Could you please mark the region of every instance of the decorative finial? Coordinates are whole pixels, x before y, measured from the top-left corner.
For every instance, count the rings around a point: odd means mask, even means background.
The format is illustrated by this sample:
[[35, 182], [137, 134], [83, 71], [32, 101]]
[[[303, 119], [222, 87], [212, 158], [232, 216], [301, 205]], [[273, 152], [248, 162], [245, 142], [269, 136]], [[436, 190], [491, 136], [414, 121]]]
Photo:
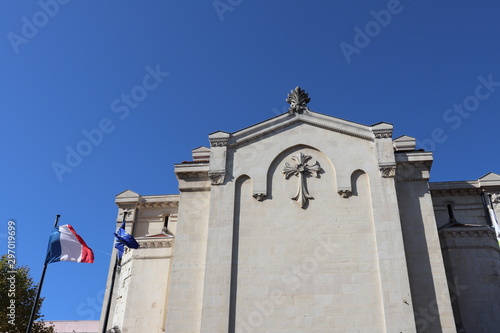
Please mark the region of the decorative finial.
[[289, 95], [288, 93], [288, 99], [287, 97], [286, 102], [290, 104], [290, 108], [288, 110], [291, 115], [295, 113], [302, 113], [305, 111], [309, 111], [309, 110], [306, 104], [310, 102], [310, 99], [307, 94], [304, 90], [297, 86], [294, 90], [293, 89]]

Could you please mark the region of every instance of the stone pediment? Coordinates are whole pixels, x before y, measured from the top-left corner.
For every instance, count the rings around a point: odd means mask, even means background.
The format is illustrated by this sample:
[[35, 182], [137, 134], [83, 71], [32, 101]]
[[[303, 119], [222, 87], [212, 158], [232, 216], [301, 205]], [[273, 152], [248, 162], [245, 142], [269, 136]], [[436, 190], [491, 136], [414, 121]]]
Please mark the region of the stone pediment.
[[[308, 125], [351, 136], [357, 138], [370, 141], [374, 141], [375, 137], [372, 127], [348, 121], [334, 117], [311, 111], [300, 114], [296, 113], [291, 115], [289, 113], [283, 114], [254, 125], [235, 132], [231, 134], [227, 142], [228, 147], [232, 148], [251, 143], [258, 140], [263, 137], [271, 136], [275, 133], [281, 132], [296, 126]], [[391, 127], [383, 130], [388, 136], [392, 135], [392, 125], [388, 124]]]
[[416, 146], [416, 138], [405, 135], [403, 135], [393, 140], [394, 151], [411, 151], [415, 150]]
[[479, 178], [478, 181], [480, 182], [481, 186], [491, 186], [500, 187], [500, 175], [497, 174], [492, 172], [490, 172], [485, 175]]
[[127, 190], [124, 191], [116, 195], [116, 202], [123, 202], [138, 201], [140, 197], [141, 196], [137, 193], [127, 189]]
[[203, 146], [201, 146], [192, 150], [192, 157], [193, 161], [208, 161], [210, 157], [210, 148]]

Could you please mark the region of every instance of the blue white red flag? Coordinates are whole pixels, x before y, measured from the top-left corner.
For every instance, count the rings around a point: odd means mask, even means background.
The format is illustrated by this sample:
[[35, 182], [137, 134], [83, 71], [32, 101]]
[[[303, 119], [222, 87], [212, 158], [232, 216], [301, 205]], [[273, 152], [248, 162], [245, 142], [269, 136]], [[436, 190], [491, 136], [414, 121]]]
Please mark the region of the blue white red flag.
[[52, 231], [49, 240], [47, 254], [45, 264], [62, 261], [68, 261], [88, 263], [94, 263], [94, 255], [92, 250], [87, 246], [85, 242], [75, 231], [71, 225], [68, 224], [55, 227]]

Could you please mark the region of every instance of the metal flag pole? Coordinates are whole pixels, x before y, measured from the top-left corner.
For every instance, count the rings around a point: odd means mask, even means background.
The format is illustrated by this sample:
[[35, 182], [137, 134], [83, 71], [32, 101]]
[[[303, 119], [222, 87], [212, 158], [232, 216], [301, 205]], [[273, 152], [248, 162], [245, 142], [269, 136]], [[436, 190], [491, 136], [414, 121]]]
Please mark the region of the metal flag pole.
[[[29, 321], [27, 328], [26, 333], [30, 333], [31, 331], [37, 306], [40, 296], [43, 283], [48, 263], [44, 263], [44, 265], [42, 273], [38, 287], [37, 294], [34, 302]], [[59, 221], [60, 215], [58, 215], [60, 214], [56, 215], [56, 219], [54, 224], [54, 228], [57, 227], [58, 221]]]
[[[106, 312], [104, 318], [102, 333], [106, 333], [107, 326], [108, 324], [108, 320], [111, 307], [113, 291], [114, 289], [114, 285], [119, 262], [121, 260], [117, 257], [115, 257], [115, 261], [113, 269], [110, 287], [109, 295], [106, 308]], [[122, 224], [126, 221], [126, 217], [127, 213], [125, 210], [124, 212]]]

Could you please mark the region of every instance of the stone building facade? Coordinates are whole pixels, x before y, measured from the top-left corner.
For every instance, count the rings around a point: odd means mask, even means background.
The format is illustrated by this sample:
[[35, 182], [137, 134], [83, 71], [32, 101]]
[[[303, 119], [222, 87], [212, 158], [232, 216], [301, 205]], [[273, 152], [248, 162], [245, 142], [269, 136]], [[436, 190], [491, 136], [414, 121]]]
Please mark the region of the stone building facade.
[[[289, 94], [289, 112], [233, 133], [218, 131], [209, 135], [210, 147], [200, 147], [192, 151], [193, 160], [174, 165], [180, 194], [144, 196], [128, 190], [116, 196], [119, 226], [126, 211], [127, 230], [139, 241], [140, 249], [126, 251], [112, 284], [114, 258], [111, 263], [100, 329], [118, 332], [220, 333], [225, 332], [405, 332], [500, 332], [500, 251], [494, 227], [494, 212], [500, 216], [500, 176], [491, 172], [475, 181], [429, 183], [433, 154], [416, 148], [415, 139], [406, 135], [392, 139], [393, 125], [385, 123], [366, 126], [311, 111], [306, 107], [310, 99], [303, 90], [297, 88]], [[106, 311], [110, 292], [109, 316]]]

